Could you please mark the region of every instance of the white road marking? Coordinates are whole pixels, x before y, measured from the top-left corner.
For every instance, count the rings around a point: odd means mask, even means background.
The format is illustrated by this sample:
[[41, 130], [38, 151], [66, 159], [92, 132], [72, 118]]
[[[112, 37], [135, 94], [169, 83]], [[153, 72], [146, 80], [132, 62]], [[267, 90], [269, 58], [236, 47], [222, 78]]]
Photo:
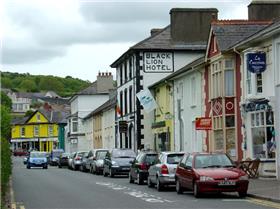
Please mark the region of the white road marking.
[[97, 185], [100, 185], [111, 189], [116, 191], [120, 191], [131, 196], [141, 199], [144, 201], [151, 203], [174, 203], [175, 201], [168, 200], [163, 198], [159, 196], [157, 196], [147, 193], [134, 189], [124, 186], [113, 183], [107, 182], [96, 182]]

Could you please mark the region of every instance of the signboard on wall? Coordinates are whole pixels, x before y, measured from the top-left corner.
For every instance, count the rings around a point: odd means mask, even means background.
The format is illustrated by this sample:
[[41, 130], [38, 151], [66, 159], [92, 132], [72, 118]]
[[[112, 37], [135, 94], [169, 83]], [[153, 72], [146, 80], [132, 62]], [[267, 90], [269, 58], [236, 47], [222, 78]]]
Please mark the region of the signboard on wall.
[[144, 72], [149, 73], [156, 73], [173, 72], [174, 70], [174, 64], [173, 60], [174, 57], [172, 52], [144, 52]]
[[128, 128], [128, 126], [127, 121], [119, 121], [119, 132], [122, 133], [126, 133]]
[[195, 129], [198, 130], [211, 130], [212, 128], [212, 121], [210, 117], [199, 117], [201, 118], [196, 118], [195, 125]]
[[266, 53], [264, 52], [256, 52], [252, 53], [248, 53], [247, 56], [247, 67], [248, 71], [252, 72], [253, 73], [261, 73], [265, 71], [266, 69]]

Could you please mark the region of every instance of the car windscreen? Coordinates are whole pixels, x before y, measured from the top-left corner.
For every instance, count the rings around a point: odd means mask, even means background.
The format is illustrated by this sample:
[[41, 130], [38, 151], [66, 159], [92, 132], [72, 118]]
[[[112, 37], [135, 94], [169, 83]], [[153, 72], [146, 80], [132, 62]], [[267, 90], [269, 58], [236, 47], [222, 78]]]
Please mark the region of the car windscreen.
[[77, 155], [81, 157], [82, 157], [88, 152], [79, 152]]
[[96, 159], [104, 159], [106, 155], [108, 152], [109, 151], [98, 151], [96, 154]]
[[231, 161], [227, 156], [228, 155], [222, 154], [211, 154], [207, 155], [197, 155], [195, 158], [195, 168], [211, 168], [228, 167], [233, 167], [233, 165]]
[[145, 163], [153, 164], [156, 160], [158, 156], [157, 154], [147, 154], [145, 158]]
[[39, 152], [33, 153], [31, 151], [30, 156], [32, 158], [41, 158], [46, 157], [46, 153], [41, 153]]
[[135, 158], [136, 156], [135, 152], [131, 150], [114, 150], [112, 153], [112, 157], [115, 158]]
[[175, 154], [169, 154], [167, 157], [167, 164], [178, 164], [180, 162], [184, 155], [183, 153], [179, 153]]

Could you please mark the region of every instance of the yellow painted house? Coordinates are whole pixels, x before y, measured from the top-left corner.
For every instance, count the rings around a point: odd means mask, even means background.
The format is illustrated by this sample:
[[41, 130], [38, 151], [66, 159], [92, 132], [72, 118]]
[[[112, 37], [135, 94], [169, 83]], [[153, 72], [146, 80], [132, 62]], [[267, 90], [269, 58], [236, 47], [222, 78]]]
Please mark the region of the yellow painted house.
[[57, 114], [57, 112], [41, 110], [36, 110], [30, 117], [26, 117], [12, 121], [11, 138], [11, 142], [14, 149], [23, 149], [27, 150], [32, 149], [36, 149], [36, 150], [49, 152], [53, 149], [58, 147], [59, 123], [58, 121], [62, 119], [62, 114]]
[[170, 83], [163, 82], [159, 82], [150, 87], [150, 90], [154, 93], [154, 97], [158, 105], [158, 106], [155, 111], [153, 125], [152, 123], [152, 128], [154, 135], [154, 146], [156, 151], [174, 151], [174, 142], [173, 113], [173, 103], [172, 84]]

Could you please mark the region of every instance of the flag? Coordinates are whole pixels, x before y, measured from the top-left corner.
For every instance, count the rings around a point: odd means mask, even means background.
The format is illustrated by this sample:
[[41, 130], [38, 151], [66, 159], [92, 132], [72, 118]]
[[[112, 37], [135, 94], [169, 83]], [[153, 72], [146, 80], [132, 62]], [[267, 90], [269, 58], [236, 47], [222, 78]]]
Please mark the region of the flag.
[[144, 90], [143, 90], [137, 93], [136, 95], [139, 101], [143, 107], [144, 109], [147, 113], [152, 111], [153, 110], [157, 108], [157, 105], [155, 100], [151, 93], [148, 89]]
[[119, 108], [119, 103], [117, 102], [116, 108], [117, 116], [121, 116], [122, 115], [120, 107]]

